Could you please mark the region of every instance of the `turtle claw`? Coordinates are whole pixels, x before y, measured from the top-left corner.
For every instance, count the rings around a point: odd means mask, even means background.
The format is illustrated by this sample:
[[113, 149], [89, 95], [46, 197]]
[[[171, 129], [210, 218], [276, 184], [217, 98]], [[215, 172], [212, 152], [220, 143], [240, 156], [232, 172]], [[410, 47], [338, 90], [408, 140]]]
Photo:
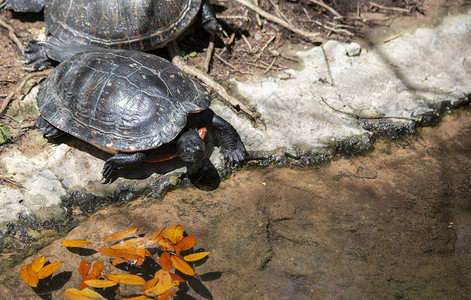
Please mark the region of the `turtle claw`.
[[113, 182], [116, 176], [117, 170], [118, 169], [114, 162], [108, 160], [107, 162], [106, 160], [102, 173], [103, 178], [102, 180], [104, 184], [107, 184]]
[[231, 150], [226, 149], [222, 149], [223, 155], [225, 160], [229, 165], [231, 167], [239, 168], [244, 164], [245, 160], [246, 153], [245, 148], [243, 145], [237, 145], [239, 146], [235, 149]]
[[44, 43], [31, 39], [28, 42], [28, 46], [24, 50], [24, 59], [22, 62], [26, 64], [26, 70], [32, 71], [35, 70], [42, 70], [51, 65], [51, 63], [47, 55], [43, 45]]

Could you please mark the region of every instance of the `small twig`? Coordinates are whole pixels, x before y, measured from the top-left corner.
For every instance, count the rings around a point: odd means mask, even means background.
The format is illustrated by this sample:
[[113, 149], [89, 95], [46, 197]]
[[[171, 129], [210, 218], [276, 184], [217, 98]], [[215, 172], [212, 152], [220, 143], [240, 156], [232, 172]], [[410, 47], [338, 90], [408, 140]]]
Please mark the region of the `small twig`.
[[11, 102], [15, 95], [20, 93], [23, 88], [29, 80], [35, 77], [47, 76], [51, 71], [52, 70], [47, 70], [40, 72], [36, 73], [32, 73], [28, 75], [24, 78], [22, 80], [17, 86], [14, 90], [12, 90], [9, 94], [3, 101], [0, 107], [0, 115], [4, 112], [10, 102]]
[[375, 7], [385, 10], [391, 10], [396, 11], [409, 13], [411, 12], [410, 9], [407, 9], [395, 7], [388, 7], [377, 4], [373, 2], [369, 2], [369, 5]]
[[198, 70], [197, 69], [186, 64], [184, 60], [180, 55], [179, 47], [174, 40], [168, 46], [169, 53], [172, 58], [172, 63], [186, 73], [199, 79], [206, 85], [212, 89], [217, 93], [235, 109], [239, 111], [248, 116], [251, 121], [255, 123], [261, 123], [262, 121], [242, 102], [228, 94], [224, 87], [215, 81], [209, 76]]
[[247, 39], [245, 35], [243, 34], [242, 33], [242, 37], [244, 41], [247, 45], [249, 49], [249, 52], [253, 53], [251, 52], [253, 52], [253, 48], [250, 43]]
[[250, 20], [250, 18], [246, 16], [238, 15], [217, 15], [216, 17], [219, 19], [241, 19], [246, 21], [247, 22], [251, 21]]
[[355, 34], [346, 29], [340, 29], [336, 28], [323, 24], [320, 22], [315, 20], [314, 23], [326, 29], [327, 30], [338, 33], [344, 33], [350, 36], [354, 36]]
[[275, 62], [277, 57], [275, 56], [272, 62], [265, 71], [264, 74], [268, 73], [272, 68]]
[[206, 55], [204, 63], [204, 69], [205, 73], [208, 73], [209, 71], [209, 67], [210, 65], [213, 52], [215, 43], [215, 35], [211, 33], [210, 40], [208, 47], [206, 51]]
[[255, 61], [257, 61], [261, 56], [266, 49], [269, 45], [276, 37], [276, 35], [273, 35], [264, 45], [260, 50], [256, 57]]
[[286, 22], [292, 25], [291, 23], [279, 8], [278, 5], [273, 2], [273, 0], [269, 0], [269, 1], [272, 5], [274, 8], [274, 9], [278, 16], [285, 20]]
[[214, 56], [218, 59], [223, 63], [228, 66], [235, 71], [236, 71], [243, 74], [249, 74], [251, 73], [247, 72], [241, 70], [237, 68], [227, 61], [222, 58], [219, 54], [215, 53], [214, 52]]
[[232, 44], [234, 41], [235, 37], [235, 33], [232, 33], [228, 41], [226, 43], [225, 41], [225, 46], [220, 50], [219, 54], [221, 54], [225, 52], [228, 48], [228, 46]]
[[[257, 12], [256, 14], [256, 20], [259, 27], [262, 27], [262, 22], [260, 18], [260, 16]], [[257, 7], [258, 7], [258, 0], [253, 0], [254, 5]]]
[[281, 26], [308, 39], [314, 42], [321, 42], [324, 40], [319, 37], [319, 33], [309, 32], [299, 29], [291, 25], [282, 19], [275, 16], [257, 7], [250, 3], [245, 0], [234, 0], [244, 6], [250, 9], [264, 17], [264, 18]]
[[17, 46], [22, 54], [23, 54], [23, 50], [24, 46], [23, 45], [16, 35], [13, 27], [6, 22], [3, 17], [0, 17], [0, 26], [1, 26], [8, 30], [8, 36]]
[[345, 17], [339, 13], [334, 9], [330, 6], [326, 4], [321, 0], [308, 0], [311, 2], [326, 9], [334, 15], [335, 17], [343, 19]]

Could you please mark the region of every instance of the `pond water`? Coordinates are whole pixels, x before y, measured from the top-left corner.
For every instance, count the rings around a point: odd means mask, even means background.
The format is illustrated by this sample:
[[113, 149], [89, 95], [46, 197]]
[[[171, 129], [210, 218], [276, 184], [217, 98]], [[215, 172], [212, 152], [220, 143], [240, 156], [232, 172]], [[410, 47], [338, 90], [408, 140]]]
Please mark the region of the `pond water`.
[[[20, 281], [19, 266], [0, 277], [0, 293], [3, 299], [26, 299], [45, 298], [60, 299], [63, 289], [77, 287], [81, 278], [76, 270], [81, 260], [107, 261], [100, 253], [76, 254], [65, 249], [60, 243], [63, 239], [87, 239], [97, 248], [103, 245], [103, 238], [110, 233], [140, 225], [142, 232], [151, 232], [159, 227], [181, 224], [187, 233], [196, 236], [196, 248], [211, 252], [207, 260], [195, 267], [198, 277], [181, 286], [177, 299], [452, 299], [469, 299], [471, 289], [471, 111], [466, 107], [449, 115], [438, 126], [419, 129], [420, 134], [400, 141], [378, 141], [373, 152], [357, 157], [339, 159], [325, 166], [302, 170], [284, 168], [262, 169], [244, 169], [236, 172], [215, 191], [209, 192], [188, 188], [171, 191], [161, 200], [143, 198], [125, 206], [111, 208], [93, 215], [61, 240], [57, 241], [24, 262], [29, 263], [39, 255], [45, 255], [49, 261], [64, 261], [60, 274], [67, 279], [43, 291], [34, 290]], [[128, 287], [121, 287], [106, 295], [115, 299], [138, 294]], [[117, 272], [110, 264], [104, 272]]]

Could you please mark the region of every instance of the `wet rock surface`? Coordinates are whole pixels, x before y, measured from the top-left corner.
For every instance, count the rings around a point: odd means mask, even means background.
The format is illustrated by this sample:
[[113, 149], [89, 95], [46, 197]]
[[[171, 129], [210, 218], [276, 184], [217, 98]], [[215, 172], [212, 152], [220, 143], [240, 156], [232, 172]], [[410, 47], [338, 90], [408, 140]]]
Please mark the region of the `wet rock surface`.
[[[29, 264], [36, 256], [45, 255], [49, 261], [63, 261], [58, 277], [67, 278], [66, 282], [49, 289], [53, 299], [61, 299], [61, 290], [77, 286], [81, 278], [76, 269], [81, 260], [106, 261], [105, 256], [94, 252], [80, 256], [69, 251], [61, 245], [61, 240], [80, 239], [91, 241], [94, 249], [104, 246], [103, 237], [120, 230], [141, 225], [142, 232], [153, 232], [157, 228], [178, 223], [189, 233], [196, 236], [195, 249], [212, 251], [207, 260], [194, 266], [198, 277], [181, 286], [176, 299], [387, 299], [466, 299], [471, 291], [471, 248], [469, 242], [471, 223], [471, 155], [471, 111], [468, 107], [447, 116], [439, 126], [420, 129], [420, 134], [401, 141], [379, 140], [375, 146], [375, 151], [363, 156], [339, 159], [326, 166], [307, 169], [292, 169], [284, 168], [243, 170], [233, 175], [212, 192], [205, 192], [192, 187], [171, 191], [160, 201], [146, 197], [90, 215], [88, 221], [79, 225], [62, 239], [55, 241], [24, 262]], [[17, 277], [21, 265], [0, 276], [0, 293], [4, 299], [36, 299], [35, 292]], [[115, 290], [116, 299], [131, 295], [132, 287]], [[105, 273], [117, 272], [115, 268], [106, 263]]]
[[[306, 166], [329, 161], [337, 154], [355, 154], [371, 150], [376, 137], [383, 134], [396, 138], [402, 133], [414, 133], [417, 125], [432, 123], [446, 109], [464, 105], [470, 101], [471, 79], [468, 63], [471, 53], [469, 46], [471, 31], [471, 12], [447, 17], [437, 28], [422, 28], [388, 41], [360, 49], [355, 45], [331, 41], [320, 47], [290, 52], [302, 59], [303, 65], [298, 69], [288, 70], [270, 77], [242, 82], [233, 81], [232, 85], [260, 114], [265, 128], [255, 127], [249, 122], [215, 101], [211, 108], [236, 127], [247, 147], [252, 165], [289, 165]], [[186, 168], [177, 161], [162, 164], [144, 165], [137, 168], [123, 171], [120, 178], [110, 185], [101, 184], [100, 172], [107, 155], [87, 144], [66, 136], [53, 143], [42, 138], [36, 130], [32, 130], [21, 142], [5, 148], [0, 158], [1, 175], [9, 179], [0, 186], [0, 198], [4, 204], [0, 210], [1, 258], [2, 271], [51, 241], [56, 236], [67, 232], [91, 214], [112, 204], [123, 206], [138, 198], [157, 199], [167, 190], [189, 182], [185, 177]], [[377, 170], [362, 167], [353, 171], [336, 174], [342, 178], [374, 180], [379, 176]], [[33, 107], [36, 89], [24, 101], [25, 105], [10, 108], [9, 115], [21, 119], [21, 113], [37, 114]], [[266, 250], [266, 240], [254, 241], [266, 253], [258, 257], [255, 264], [252, 258], [246, 260], [261, 270], [274, 252]], [[224, 165], [218, 150], [214, 149], [210, 160], [223, 178], [231, 172]], [[284, 209], [270, 208], [278, 220], [292, 217], [281, 214]], [[295, 263], [301, 274], [310, 267]], [[247, 215], [248, 207], [233, 214]], [[260, 226], [267, 227], [268, 218]], [[293, 240], [305, 242], [301, 236]], [[285, 206], [283, 200], [275, 205]], [[308, 212], [314, 207], [306, 207]], [[260, 217], [253, 215], [254, 220]]]

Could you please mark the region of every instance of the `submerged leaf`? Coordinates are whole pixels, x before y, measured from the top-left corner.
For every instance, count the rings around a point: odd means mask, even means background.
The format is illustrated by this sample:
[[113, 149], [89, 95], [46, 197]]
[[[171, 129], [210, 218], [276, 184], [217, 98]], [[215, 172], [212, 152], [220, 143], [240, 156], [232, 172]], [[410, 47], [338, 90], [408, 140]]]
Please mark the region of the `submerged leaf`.
[[38, 272], [39, 279], [41, 279], [45, 278], [49, 276], [55, 271], [62, 265], [62, 262], [56, 262], [45, 266]]
[[163, 284], [165, 285], [158, 284], [155, 286], [145, 291], [144, 292], [145, 295], [154, 297], [163, 294], [175, 286], [179, 285], [179, 283], [177, 282], [173, 282], [169, 284]]
[[185, 251], [190, 249], [195, 245], [196, 241], [195, 237], [194, 235], [190, 235], [184, 238], [179, 242], [175, 245], [175, 250], [178, 256], [179, 255], [181, 251]]
[[197, 252], [199, 253], [190, 254], [183, 257], [184, 260], [187, 261], [196, 261], [202, 259], [211, 253], [209, 252]]
[[138, 227], [134, 227], [126, 230], [121, 231], [110, 235], [105, 238], [104, 241], [117, 241], [123, 239], [127, 237], [138, 230], [140, 228]]
[[38, 274], [33, 270], [31, 264], [29, 264], [24, 266], [23, 266], [20, 271], [20, 276], [25, 283], [33, 287], [37, 287], [39, 280]]
[[172, 256], [171, 259], [172, 262], [176, 269], [177, 269], [181, 272], [187, 275], [194, 276], [196, 275], [190, 265], [180, 258], [176, 256]]
[[66, 247], [81, 247], [90, 244], [90, 242], [83, 240], [67, 240], [62, 242], [62, 245]]
[[174, 273], [169, 273], [172, 280], [175, 281], [181, 282], [183, 283], [186, 281], [183, 278], [178, 275]]
[[136, 260], [140, 258], [144, 258], [145, 257], [137, 253], [135, 249], [116, 249], [104, 248], [100, 248], [97, 250], [104, 254], [111, 257], [118, 257]]
[[92, 270], [90, 274], [97, 278], [99, 277], [104, 268], [104, 264], [101, 262], [95, 262], [93, 265], [93, 266]]
[[110, 280], [125, 284], [132, 285], [145, 285], [146, 281], [141, 277], [136, 275], [130, 274], [126, 274], [122, 273], [124, 274], [108, 274], [103, 276], [107, 277]]
[[138, 238], [135, 238], [120, 242], [108, 248], [112, 249], [123, 249], [134, 248], [142, 244], [146, 241], [146, 238], [140, 237], [136, 237]]
[[148, 280], [144, 286], [142, 287], [142, 291], [144, 291], [154, 286], [158, 283], [159, 279], [157, 278], [153, 278], [149, 280]]
[[154, 244], [163, 238], [165, 228], [159, 228], [156, 232], [149, 236], [149, 240], [147, 244], [149, 245], [149, 246]]
[[167, 300], [171, 298], [176, 292], [175, 290], [170, 290], [166, 292], [158, 297], [158, 300]]

